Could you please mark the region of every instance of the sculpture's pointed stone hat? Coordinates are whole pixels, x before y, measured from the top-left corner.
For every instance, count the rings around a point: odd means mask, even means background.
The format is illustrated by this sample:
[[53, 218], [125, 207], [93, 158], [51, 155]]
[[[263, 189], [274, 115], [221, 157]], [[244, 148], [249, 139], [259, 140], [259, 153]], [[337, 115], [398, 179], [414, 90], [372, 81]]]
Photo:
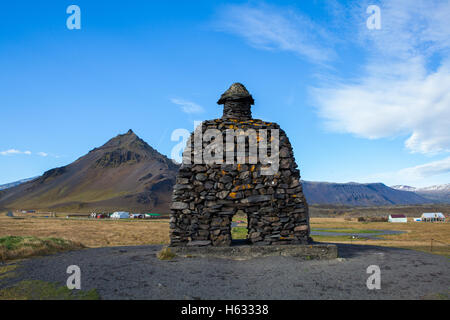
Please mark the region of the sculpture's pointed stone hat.
[[249, 102], [251, 106], [252, 105], [254, 104], [254, 100], [252, 96], [247, 90], [243, 84], [239, 83], [233, 83], [227, 91], [221, 95], [221, 96], [217, 103], [220, 105], [223, 104], [228, 101], [236, 101]]

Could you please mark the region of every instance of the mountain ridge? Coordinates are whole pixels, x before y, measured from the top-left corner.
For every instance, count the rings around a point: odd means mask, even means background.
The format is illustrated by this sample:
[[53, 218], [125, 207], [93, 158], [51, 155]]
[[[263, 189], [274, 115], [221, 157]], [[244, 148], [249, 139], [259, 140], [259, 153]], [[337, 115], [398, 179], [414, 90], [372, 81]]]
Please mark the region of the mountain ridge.
[[430, 200], [439, 202], [450, 203], [450, 184], [443, 184], [441, 185], [436, 185], [425, 187], [418, 188], [410, 186], [404, 185], [397, 185], [390, 187], [398, 190], [403, 190], [413, 192], [421, 196]]
[[332, 204], [358, 206], [375, 206], [417, 204], [431, 203], [432, 201], [412, 192], [397, 190], [391, 188], [382, 183], [354, 183], [356, 182], [344, 183], [316, 182], [302, 180], [303, 189], [308, 202], [312, 204]]

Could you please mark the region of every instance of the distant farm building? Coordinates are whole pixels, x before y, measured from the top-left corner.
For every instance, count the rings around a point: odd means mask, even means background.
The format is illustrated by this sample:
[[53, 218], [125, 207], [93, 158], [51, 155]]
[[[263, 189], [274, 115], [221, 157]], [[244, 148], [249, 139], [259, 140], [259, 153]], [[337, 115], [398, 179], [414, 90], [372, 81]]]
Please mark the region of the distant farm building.
[[405, 215], [401, 214], [391, 214], [393, 215], [389, 215], [388, 222], [397, 223], [406, 223], [407, 221], [407, 217]]
[[146, 219], [151, 218], [159, 218], [161, 215], [157, 213], [149, 213], [145, 214], [145, 217]]
[[115, 212], [109, 217], [112, 219], [128, 219], [130, 216], [131, 215], [127, 212]]
[[446, 218], [441, 212], [436, 212], [438, 213], [423, 213], [421, 217], [421, 221], [426, 222], [444, 222]]
[[[67, 220], [68, 219], [71, 218], [85, 218], [88, 216], [85, 214], [68, 214], [70, 215], [66, 215]], [[56, 218], [56, 215], [55, 216]]]

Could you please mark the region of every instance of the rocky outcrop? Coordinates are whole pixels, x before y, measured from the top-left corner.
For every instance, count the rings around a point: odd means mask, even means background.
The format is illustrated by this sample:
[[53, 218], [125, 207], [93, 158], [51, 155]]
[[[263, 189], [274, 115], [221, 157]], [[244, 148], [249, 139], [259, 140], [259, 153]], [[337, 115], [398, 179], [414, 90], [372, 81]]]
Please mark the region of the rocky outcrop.
[[66, 167], [58, 167], [60, 168], [56, 168], [46, 171], [37, 181], [42, 184], [43, 183], [48, 182], [57, 177], [62, 175], [67, 171]]
[[141, 154], [127, 150], [119, 149], [113, 150], [115, 151], [105, 153], [101, 158], [96, 161], [95, 166], [97, 168], [114, 168], [126, 163], [129, 164], [133, 164], [139, 162], [141, 159]]

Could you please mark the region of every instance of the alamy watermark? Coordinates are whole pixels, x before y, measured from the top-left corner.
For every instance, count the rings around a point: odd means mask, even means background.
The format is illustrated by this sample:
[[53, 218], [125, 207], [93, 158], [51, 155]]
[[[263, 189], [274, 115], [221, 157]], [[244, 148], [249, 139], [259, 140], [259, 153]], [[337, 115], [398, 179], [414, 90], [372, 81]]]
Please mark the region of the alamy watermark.
[[75, 5], [71, 5], [67, 7], [66, 12], [66, 13], [71, 15], [66, 19], [66, 25], [69, 30], [77, 29], [77, 30], [81, 29], [81, 10], [79, 6]]
[[366, 285], [369, 290], [374, 290], [374, 289], [378, 290], [381, 289], [381, 271], [379, 266], [375, 265], [371, 265], [367, 268], [366, 272], [367, 274], [371, 274], [368, 278], [366, 282]]
[[81, 270], [79, 266], [75, 265], [71, 265], [67, 267], [66, 273], [71, 275], [67, 278], [66, 284], [68, 289], [72, 290], [75, 289], [80, 290], [81, 288]]
[[380, 30], [381, 28], [381, 11], [379, 6], [375, 5], [369, 5], [366, 10], [366, 14], [370, 14], [366, 22], [366, 25], [369, 30], [375, 30], [373, 29]]

